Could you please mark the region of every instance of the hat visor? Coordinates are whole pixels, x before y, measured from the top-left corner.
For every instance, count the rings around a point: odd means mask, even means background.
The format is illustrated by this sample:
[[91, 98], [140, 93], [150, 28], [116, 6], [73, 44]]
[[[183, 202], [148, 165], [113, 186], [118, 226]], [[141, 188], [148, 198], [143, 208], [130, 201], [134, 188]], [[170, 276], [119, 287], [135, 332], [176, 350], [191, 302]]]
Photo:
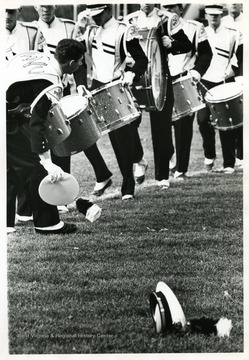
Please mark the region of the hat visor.
[[67, 205], [73, 202], [77, 196], [79, 192], [79, 185], [76, 179], [70, 174], [64, 172], [64, 176], [62, 180], [53, 183], [50, 181], [50, 177], [48, 174], [41, 182], [38, 189], [40, 197], [43, 201], [51, 205], [59, 206], [60, 205]]
[[205, 13], [211, 15], [220, 15], [224, 12], [222, 10], [216, 9], [205, 9]]
[[95, 9], [97, 10], [93, 9], [90, 9], [90, 16], [94, 17], [94, 16], [98, 15], [105, 10], [104, 9], [104, 8], [100, 9]]
[[172, 290], [163, 282], [159, 282], [156, 288], [156, 292], [161, 292], [165, 297], [167, 301], [171, 315], [173, 325], [174, 324], [181, 323], [183, 328], [187, 327], [186, 326], [186, 319], [184, 313], [180, 304], [178, 300]]

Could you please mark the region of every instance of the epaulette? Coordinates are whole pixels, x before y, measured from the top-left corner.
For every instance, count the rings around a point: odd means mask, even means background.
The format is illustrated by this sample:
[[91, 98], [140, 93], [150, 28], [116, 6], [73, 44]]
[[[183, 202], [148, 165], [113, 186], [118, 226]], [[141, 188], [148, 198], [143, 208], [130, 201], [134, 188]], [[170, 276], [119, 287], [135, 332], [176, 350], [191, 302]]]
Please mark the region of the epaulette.
[[33, 23], [29, 22], [19, 22], [19, 24], [25, 27], [32, 28], [36, 30], [38, 29], [38, 26], [32, 22]]
[[69, 19], [62, 18], [58, 18], [58, 20], [62, 22], [71, 24], [75, 25], [75, 22], [73, 20]]
[[232, 30], [236, 32], [237, 31], [236, 28], [232, 27], [228, 25], [225, 25], [224, 27], [230, 30]]
[[201, 24], [201, 23], [195, 20], [189, 19], [188, 18], [187, 22], [192, 24], [196, 26], [200, 26]]

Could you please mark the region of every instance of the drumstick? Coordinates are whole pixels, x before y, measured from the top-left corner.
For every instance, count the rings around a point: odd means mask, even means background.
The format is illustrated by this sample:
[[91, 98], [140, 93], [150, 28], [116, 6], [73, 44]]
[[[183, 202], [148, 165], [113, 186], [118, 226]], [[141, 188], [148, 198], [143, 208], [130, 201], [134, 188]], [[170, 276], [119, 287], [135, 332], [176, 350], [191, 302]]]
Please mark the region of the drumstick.
[[206, 91], [209, 95], [213, 96], [213, 95], [205, 85], [200, 81], [199, 82], [199, 83]]

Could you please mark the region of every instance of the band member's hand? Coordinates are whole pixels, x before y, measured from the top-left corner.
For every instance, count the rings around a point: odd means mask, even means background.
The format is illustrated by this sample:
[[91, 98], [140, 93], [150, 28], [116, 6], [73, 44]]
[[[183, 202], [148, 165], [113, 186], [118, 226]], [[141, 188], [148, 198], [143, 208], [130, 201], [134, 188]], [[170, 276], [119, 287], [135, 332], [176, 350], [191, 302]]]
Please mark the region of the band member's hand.
[[193, 81], [197, 83], [198, 82], [201, 80], [201, 77], [200, 73], [195, 70], [190, 70], [189, 72], [191, 77]]
[[122, 80], [122, 84], [123, 86], [126, 85], [132, 85], [134, 77], [135, 77], [135, 73], [131, 72], [132, 71], [129, 71], [125, 72]]
[[53, 183], [57, 181], [59, 181], [63, 179], [64, 175], [64, 171], [58, 166], [53, 163], [52, 163], [51, 159], [40, 160], [41, 165], [43, 166], [50, 176], [50, 181]]
[[172, 47], [172, 42], [168, 36], [164, 35], [162, 38], [162, 42], [163, 46], [167, 48], [168, 49]]
[[89, 98], [92, 98], [92, 93], [83, 85], [78, 85], [77, 87], [77, 91], [80, 96], [85, 96]]
[[77, 24], [82, 27], [85, 28], [93, 22], [93, 21], [90, 16], [90, 14], [88, 10], [85, 10], [81, 12], [78, 15]]

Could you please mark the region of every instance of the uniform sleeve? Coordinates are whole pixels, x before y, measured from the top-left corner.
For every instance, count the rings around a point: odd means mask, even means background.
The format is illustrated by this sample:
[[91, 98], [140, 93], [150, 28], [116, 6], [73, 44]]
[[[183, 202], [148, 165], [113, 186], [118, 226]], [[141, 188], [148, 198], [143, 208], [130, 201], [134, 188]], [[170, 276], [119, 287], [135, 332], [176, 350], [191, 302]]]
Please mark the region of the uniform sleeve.
[[[51, 101], [44, 95], [35, 106], [32, 113], [29, 124], [29, 128], [31, 147], [32, 152], [36, 153], [41, 154], [49, 150], [48, 142], [46, 136], [46, 129], [45, 122], [46, 124], [47, 115], [51, 105]], [[32, 89], [34, 94], [34, 98], [39, 95], [42, 90], [52, 84], [44, 83], [37, 86]]]
[[173, 41], [172, 42], [172, 47], [169, 49], [167, 49], [168, 53], [172, 53], [174, 55], [184, 53], [191, 51], [192, 45], [190, 41], [182, 29], [176, 33], [171, 36]]
[[242, 76], [243, 74], [243, 44], [240, 44], [237, 49], [236, 54], [238, 65], [238, 67], [233, 67], [233, 69], [235, 73], [236, 76]]
[[212, 50], [208, 41], [209, 40], [205, 40], [199, 43], [198, 42], [197, 56], [194, 67], [193, 69], [197, 71], [202, 76], [204, 75], [208, 68], [210, 64], [212, 57]]
[[148, 64], [148, 60], [140, 44], [138, 39], [135, 38], [131, 40], [126, 42], [127, 50], [128, 51], [135, 62], [131, 70], [131, 71], [135, 73], [134, 82], [138, 82], [140, 80], [147, 69]]

